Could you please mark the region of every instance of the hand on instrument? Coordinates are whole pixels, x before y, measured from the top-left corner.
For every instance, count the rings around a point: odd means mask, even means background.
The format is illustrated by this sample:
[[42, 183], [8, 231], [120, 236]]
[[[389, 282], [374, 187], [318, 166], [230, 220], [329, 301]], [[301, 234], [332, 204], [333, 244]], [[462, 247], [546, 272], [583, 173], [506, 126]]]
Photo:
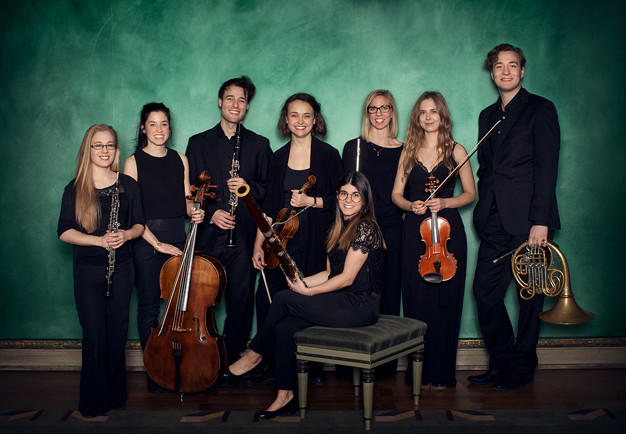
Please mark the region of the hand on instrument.
[[425, 204], [429, 209], [432, 212], [438, 212], [446, 208], [446, 203], [445, 199], [439, 198], [434, 198], [425, 202]]
[[154, 250], [160, 253], [167, 254], [173, 256], [178, 256], [182, 255], [182, 251], [180, 249], [173, 245], [166, 243], [162, 243], [160, 242], [155, 245]]
[[253, 251], [252, 260], [254, 269], [263, 270], [266, 265], [264, 258], [264, 253], [261, 245], [257, 246], [256, 242]]
[[299, 193], [298, 190], [291, 190], [292, 196], [290, 202], [290, 206], [298, 208], [308, 206], [312, 206], [314, 203], [314, 198], [309, 196], [304, 193]]
[[295, 282], [292, 282], [290, 279], [286, 278], [288, 284], [291, 290], [298, 293], [309, 296], [312, 295], [311, 292], [310, 288], [307, 287], [304, 282], [300, 277], [301, 276], [296, 275], [295, 278]]
[[530, 231], [528, 241], [528, 245], [540, 245], [544, 248], [547, 244], [548, 234], [548, 227], [543, 225], [532, 225]]
[[109, 232], [108, 229], [106, 233], [103, 237], [105, 243], [104, 247], [108, 247], [116, 249], [122, 246], [126, 241], [130, 240], [130, 235], [124, 230], [119, 230], [115, 233]]
[[[236, 190], [240, 185], [245, 184], [245, 180], [243, 178], [239, 177], [232, 177], [227, 180], [227, 186], [229, 190], [231, 193], [235, 193]], [[231, 171], [228, 172], [232, 175]]]
[[221, 229], [226, 230], [231, 229], [235, 227], [235, 217], [229, 215], [231, 214], [221, 209], [217, 209], [214, 213], [211, 220], [215, 225]]
[[204, 210], [200, 208], [200, 209], [192, 211], [191, 212], [191, 222], [194, 223], [198, 224], [203, 222], [205, 216], [205, 212]]
[[410, 209], [411, 212], [418, 215], [422, 215], [426, 212], [427, 208], [427, 207], [423, 201], [417, 201], [411, 202]]

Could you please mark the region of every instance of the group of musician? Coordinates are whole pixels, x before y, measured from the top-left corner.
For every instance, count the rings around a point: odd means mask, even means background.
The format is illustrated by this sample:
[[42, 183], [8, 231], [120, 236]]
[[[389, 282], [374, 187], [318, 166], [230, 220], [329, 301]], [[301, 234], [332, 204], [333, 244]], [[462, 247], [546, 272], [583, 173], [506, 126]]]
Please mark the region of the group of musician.
[[[353, 327], [373, 325], [380, 314], [403, 315], [427, 322], [422, 387], [438, 391], [455, 386], [456, 355], [467, 267], [467, 240], [458, 209], [474, 202], [477, 193], [467, 150], [453, 139], [451, 113], [441, 92], [423, 92], [412, 109], [404, 143], [398, 141], [398, 112], [393, 95], [385, 90], [374, 90], [365, 100], [359, 137], [344, 144], [342, 157], [336, 148], [322, 141], [328, 130], [318, 102], [311, 94], [295, 93], [284, 102], [276, 128], [288, 142], [273, 154], [268, 139], [245, 128], [243, 122], [255, 94], [255, 86], [246, 75], [226, 81], [217, 92], [221, 118], [213, 128], [190, 137], [185, 155], [169, 148], [173, 127], [169, 109], [159, 102], [144, 105], [137, 130], [137, 148], [119, 173], [119, 141], [114, 129], [101, 123], [87, 129], [77, 159], [76, 177], [65, 187], [58, 229], [59, 239], [73, 245], [75, 302], [83, 332], [79, 411], [89, 418], [126, 405], [126, 381], [124, 351], [128, 327], [130, 298], [133, 285], [138, 289], [137, 325], [143, 350], [160, 317], [159, 271], [167, 259], [180, 254], [185, 242], [185, 217], [198, 224], [196, 248], [219, 261], [226, 271], [224, 338], [227, 364], [220, 368], [221, 384], [253, 386], [274, 382], [277, 392], [275, 400], [256, 416], [264, 420], [297, 408], [295, 389], [296, 367], [294, 333], [308, 326]], [[485, 64], [499, 93], [498, 100], [479, 114], [479, 137], [483, 137], [498, 120], [500, 125], [478, 150], [478, 202], [474, 211], [474, 225], [481, 240], [473, 287], [481, 330], [490, 357], [488, 372], [468, 377], [468, 383], [493, 385], [494, 390], [511, 391], [532, 383], [537, 361], [536, 351], [542, 295], [521, 301], [516, 340], [503, 299], [512, 274], [507, 261], [492, 261], [527, 240], [534, 245], [545, 245], [559, 225], [555, 191], [560, 140], [558, 120], [554, 104], [521, 88], [526, 58], [519, 48], [503, 43], [489, 51]], [[298, 211], [299, 228], [284, 245], [304, 277], [287, 280], [279, 268], [268, 268], [263, 235], [244, 206], [238, 206], [233, 194], [244, 183], [271, 223], [285, 207]], [[420, 236], [420, 224], [430, 217], [449, 222], [451, 236], [443, 242], [455, 260], [456, 272], [437, 284], [422, 277], [417, 266], [430, 241]], [[217, 187], [215, 199], [207, 199], [205, 209], [194, 209], [190, 187], [206, 169]], [[428, 183], [444, 181], [453, 172], [453, 178], [433, 195]], [[324, 385], [324, 372], [318, 368], [311, 380]], [[248, 344], [256, 305], [257, 333]], [[164, 391], [148, 378], [148, 392]], [[313, 175], [315, 182], [302, 188]]]

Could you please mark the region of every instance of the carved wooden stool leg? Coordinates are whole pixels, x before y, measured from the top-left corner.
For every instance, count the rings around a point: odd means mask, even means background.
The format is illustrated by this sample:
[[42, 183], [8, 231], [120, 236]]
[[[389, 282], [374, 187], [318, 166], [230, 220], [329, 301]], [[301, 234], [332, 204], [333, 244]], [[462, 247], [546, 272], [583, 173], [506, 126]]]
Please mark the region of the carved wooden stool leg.
[[424, 350], [422, 346], [421, 348], [411, 354], [413, 374], [413, 395], [414, 405], [418, 407], [420, 398], [421, 388], [422, 370], [423, 368]]
[[298, 390], [299, 410], [301, 419], [304, 419], [305, 417], [307, 406], [308, 379], [308, 361], [304, 360], [298, 360], [297, 363]]
[[368, 430], [371, 428], [371, 425], [373, 413], [373, 402], [374, 380], [374, 369], [361, 369], [361, 375], [363, 383], [363, 399], [364, 413], [365, 429]]
[[361, 372], [360, 368], [353, 367], [353, 384], [354, 394], [355, 396], [359, 396], [360, 392], [361, 380]]

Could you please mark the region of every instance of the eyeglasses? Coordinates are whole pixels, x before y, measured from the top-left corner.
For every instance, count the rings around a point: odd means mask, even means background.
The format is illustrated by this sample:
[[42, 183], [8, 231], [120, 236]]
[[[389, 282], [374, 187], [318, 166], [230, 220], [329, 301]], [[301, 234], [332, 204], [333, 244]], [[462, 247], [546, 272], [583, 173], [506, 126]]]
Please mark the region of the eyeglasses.
[[116, 149], [116, 145], [114, 144], [105, 144], [97, 143], [99, 144], [91, 145], [91, 148], [95, 149], [99, 151], [104, 149], [105, 148], [108, 150], [114, 150]]
[[351, 193], [351, 194], [344, 190], [340, 190], [337, 195], [338, 199], [344, 201], [342, 200], [347, 200], [348, 197], [351, 197], [352, 201], [355, 202], [359, 202], [361, 201], [361, 197], [360, 193], [356, 192]]
[[382, 113], [387, 113], [393, 109], [394, 108], [390, 105], [383, 105], [379, 107], [372, 106], [368, 106], [368, 108], [367, 109], [369, 113], [374, 114], [378, 112], [379, 111]]

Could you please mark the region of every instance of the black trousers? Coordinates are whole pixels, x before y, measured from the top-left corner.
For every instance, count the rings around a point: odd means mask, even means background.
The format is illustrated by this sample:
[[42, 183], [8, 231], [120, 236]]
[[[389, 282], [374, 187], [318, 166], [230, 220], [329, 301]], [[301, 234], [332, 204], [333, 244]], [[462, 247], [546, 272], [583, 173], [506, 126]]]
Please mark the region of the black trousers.
[[519, 285], [515, 286], [519, 303], [519, 314], [517, 328], [517, 341], [515, 339], [512, 325], [504, 302], [504, 298], [512, 277], [510, 258], [505, 258], [494, 265], [493, 260], [516, 248], [528, 238], [528, 234], [514, 236], [506, 233], [496, 209], [492, 209], [481, 237], [473, 289], [477, 307], [479, 323], [485, 344], [490, 356], [489, 365], [490, 370], [496, 369], [505, 372], [509, 375], [532, 375], [538, 363], [536, 351], [540, 327], [540, 320], [537, 315], [542, 311], [544, 295], [535, 295], [531, 300], [523, 300], [519, 295]]
[[79, 410], [84, 414], [94, 415], [106, 413], [110, 408], [118, 408], [125, 405], [127, 393], [125, 351], [129, 319], [129, 306], [134, 277], [133, 260], [115, 263], [112, 288], [113, 296], [109, 298], [104, 296], [106, 285], [106, 266], [76, 263], [74, 267], [74, 294], [79, 320], [83, 329], [82, 346], [82, 365], [81, 369]]
[[227, 276], [227, 284], [224, 295], [226, 315], [223, 332], [228, 364], [233, 363], [239, 358], [239, 354], [247, 348], [247, 343], [251, 333], [254, 310], [254, 287], [256, 270], [252, 264], [252, 252], [250, 248], [239, 241], [237, 247], [228, 247], [224, 246], [227, 236], [227, 231], [219, 231], [217, 238], [208, 254], [216, 259], [224, 266]]
[[[138, 302], [137, 309], [137, 321], [140, 343], [143, 351], [149, 338], [152, 328], [157, 328], [160, 314], [160, 283], [159, 281], [160, 271], [163, 265], [171, 256], [166, 254], [155, 252], [152, 246], [142, 238], [138, 238], [133, 245], [133, 252], [135, 268], [135, 284], [137, 291]], [[178, 245], [176, 246], [182, 249], [182, 246]]]
[[363, 296], [348, 293], [336, 292], [318, 295], [310, 297], [289, 290], [285, 290], [277, 293], [273, 300], [266, 318], [263, 324], [250, 344], [250, 348], [256, 352], [263, 354], [271, 350], [273, 344], [275, 349], [275, 385], [277, 389], [286, 390], [294, 390], [296, 382], [296, 347], [294, 335], [299, 330], [315, 325], [330, 327], [359, 327], [374, 324], [378, 318], [371, 305], [376, 305], [379, 300], [371, 300], [371, 303], [359, 303], [358, 298]]

